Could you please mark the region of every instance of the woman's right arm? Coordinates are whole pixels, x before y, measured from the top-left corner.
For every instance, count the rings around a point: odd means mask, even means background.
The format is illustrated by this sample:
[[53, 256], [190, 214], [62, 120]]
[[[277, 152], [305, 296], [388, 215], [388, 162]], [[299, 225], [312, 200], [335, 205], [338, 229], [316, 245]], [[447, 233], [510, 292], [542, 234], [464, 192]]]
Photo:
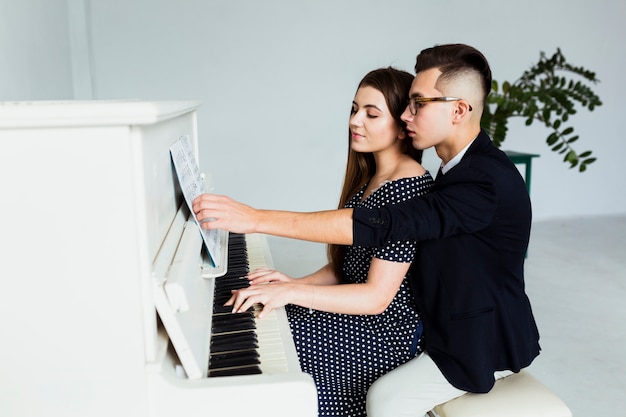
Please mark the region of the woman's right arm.
[[281, 272], [263, 267], [255, 270], [247, 275], [251, 285], [271, 283], [272, 282], [289, 282], [302, 284], [319, 285], [335, 285], [340, 283], [340, 281], [336, 276], [332, 267], [331, 264], [328, 264], [317, 271], [301, 278], [293, 278], [286, 275]]
[[233, 295], [225, 305], [233, 305], [233, 312], [243, 312], [255, 304], [262, 304], [263, 308], [257, 317], [262, 318], [270, 311], [288, 304], [294, 304], [304, 307], [329, 312], [343, 314], [365, 314], [370, 315], [379, 314], [385, 310], [397, 292], [410, 266], [408, 262], [397, 262], [374, 258], [370, 266], [367, 282], [336, 285], [324, 285], [298, 284], [297, 280], [283, 281], [278, 280], [279, 275], [275, 275], [276, 282], [266, 281], [260, 284], [237, 290], [232, 291]]

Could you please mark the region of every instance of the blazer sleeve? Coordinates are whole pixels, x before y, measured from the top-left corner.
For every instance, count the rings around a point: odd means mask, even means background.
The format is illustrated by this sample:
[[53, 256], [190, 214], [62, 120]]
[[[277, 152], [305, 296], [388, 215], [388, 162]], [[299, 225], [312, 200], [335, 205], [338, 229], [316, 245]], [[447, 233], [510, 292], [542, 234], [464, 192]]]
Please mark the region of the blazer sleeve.
[[495, 214], [497, 206], [497, 188], [492, 178], [486, 171], [473, 167], [468, 163], [458, 166], [436, 181], [429, 194], [405, 202], [376, 209], [356, 208], [353, 214], [353, 228], [354, 244], [364, 246], [380, 246], [389, 241], [408, 240], [420, 241], [446, 237], [462, 233], [472, 233], [487, 227]]

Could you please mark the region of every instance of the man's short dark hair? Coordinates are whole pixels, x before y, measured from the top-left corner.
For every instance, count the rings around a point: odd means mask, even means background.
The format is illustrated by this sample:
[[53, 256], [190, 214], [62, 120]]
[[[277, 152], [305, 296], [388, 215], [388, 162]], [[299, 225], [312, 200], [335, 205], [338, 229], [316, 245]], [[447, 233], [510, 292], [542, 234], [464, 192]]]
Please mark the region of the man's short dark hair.
[[416, 74], [422, 71], [434, 68], [438, 68], [446, 78], [469, 71], [477, 72], [480, 77], [482, 84], [484, 101], [491, 90], [492, 76], [490, 67], [484, 55], [476, 49], [470, 46], [463, 44], [447, 44], [436, 46], [422, 50], [418, 55], [416, 59], [415, 70]]

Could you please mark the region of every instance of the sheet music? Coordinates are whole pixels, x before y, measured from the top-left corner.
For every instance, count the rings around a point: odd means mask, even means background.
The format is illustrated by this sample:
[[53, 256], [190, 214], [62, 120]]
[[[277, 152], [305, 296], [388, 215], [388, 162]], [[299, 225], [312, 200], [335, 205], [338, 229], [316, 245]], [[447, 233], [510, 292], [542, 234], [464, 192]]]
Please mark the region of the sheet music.
[[[192, 206], [193, 200], [198, 196], [205, 193], [205, 186], [203, 182], [191, 143], [191, 139], [188, 135], [184, 135], [170, 147], [170, 152], [184, 197], [191, 212], [193, 213]], [[200, 231], [206, 248], [213, 263], [217, 268], [221, 265], [221, 244], [218, 230], [210, 230], [202, 229], [197, 219], [192, 215]]]

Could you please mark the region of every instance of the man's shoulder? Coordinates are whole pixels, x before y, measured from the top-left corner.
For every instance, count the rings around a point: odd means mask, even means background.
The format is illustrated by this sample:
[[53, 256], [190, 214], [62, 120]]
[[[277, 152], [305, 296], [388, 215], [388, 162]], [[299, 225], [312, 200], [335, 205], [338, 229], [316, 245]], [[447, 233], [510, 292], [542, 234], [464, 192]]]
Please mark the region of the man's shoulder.
[[495, 146], [487, 134], [482, 131], [473, 145], [468, 151], [463, 159], [464, 165], [466, 169], [482, 172], [489, 176], [494, 176], [497, 178], [510, 175], [519, 175], [519, 172], [513, 163], [508, 157], [505, 152]]

